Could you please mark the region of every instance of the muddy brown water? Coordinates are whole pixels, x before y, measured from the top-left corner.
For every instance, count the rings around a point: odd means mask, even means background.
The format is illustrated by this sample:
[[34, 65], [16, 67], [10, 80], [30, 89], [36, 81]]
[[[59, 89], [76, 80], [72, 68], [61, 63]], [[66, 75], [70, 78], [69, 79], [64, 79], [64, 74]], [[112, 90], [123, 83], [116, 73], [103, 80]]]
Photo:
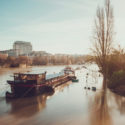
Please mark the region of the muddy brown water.
[[[42, 72], [47, 71], [48, 74], [61, 71], [64, 67], [65, 66], [47, 66], [45, 67], [36, 67], [24, 69], [0, 69], [0, 125], [125, 125], [125, 97], [120, 96], [113, 93], [108, 90], [104, 92], [101, 89], [102, 78], [99, 77], [99, 74], [93, 71], [88, 70], [84, 69], [76, 71], [76, 74], [80, 82], [76, 83], [69, 82], [57, 87], [54, 93], [48, 93], [41, 95], [27, 98], [23, 98], [12, 100], [6, 100], [5, 96], [5, 92], [10, 90], [9, 86], [7, 85], [6, 80], [10, 80], [14, 78], [11, 77], [14, 72], [25, 72], [30, 71], [33, 73], [38, 73]], [[98, 91], [94, 92], [92, 90], [84, 89], [85, 86], [89, 87], [96, 86]], [[85, 73], [89, 73], [88, 77]], [[75, 68], [78, 66], [72, 66]], [[90, 68], [91, 70], [91, 66], [89, 66]]]

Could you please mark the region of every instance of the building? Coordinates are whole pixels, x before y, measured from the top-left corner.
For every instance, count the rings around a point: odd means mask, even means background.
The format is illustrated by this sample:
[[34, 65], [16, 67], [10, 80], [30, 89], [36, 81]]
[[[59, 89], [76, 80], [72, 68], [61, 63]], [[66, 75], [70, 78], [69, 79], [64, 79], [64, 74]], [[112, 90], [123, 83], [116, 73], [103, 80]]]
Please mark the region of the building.
[[46, 52], [47, 51], [31, 51], [33, 52], [29, 55], [33, 57], [38, 56], [38, 57], [45, 56], [51, 56], [51, 54]]
[[30, 42], [19, 41], [15, 41], [17, 42], [14, 42], [13, 47], [14, 52], [15, 50], [16, 56], [22, 55], [27, 56], [31, 55], [29, 54], [32, 53], [32, 46]]
[[12, 49], [8, 50], [0, 51], [1, 54], [4, 54], [10, 56], [16, 56], [16, 54], [15, 50]]
[[13, 44], [13, 49], [6, 50], [0, 51], [0, 54], [7, 54], [9, 56], [15, 56], [13, 57], [23, 56], [36, 57], [36, 56], [39, 57], [46, 56], [50, 56], [53, 54], [48, 53], [45, 51], [32, 51], [32, 44], [30, 42], [20, 41], [15, 41]]
[[25, 56], [29, 56], [32, 52], [32, 46], [30, 42], [16, 41], [15, 43], [14, 41], [13, 48], [13, 49], [6, 50], [2, 51], [0, 51], [1, 54], [7, 54], [9, 56], [18, 56], [22, 55]]

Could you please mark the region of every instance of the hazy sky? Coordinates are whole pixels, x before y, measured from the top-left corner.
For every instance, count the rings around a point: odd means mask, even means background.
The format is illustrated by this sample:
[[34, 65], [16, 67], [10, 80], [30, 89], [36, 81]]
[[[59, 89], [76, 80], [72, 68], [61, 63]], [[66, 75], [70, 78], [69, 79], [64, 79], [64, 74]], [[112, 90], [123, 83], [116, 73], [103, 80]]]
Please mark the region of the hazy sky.
[[[43, 50], [54, 53], [63, 53], [84, 54], [88, 53], [91, 43], [92, 28], [97, 6], [102, 4], [105, 0], [0, 0], [0, 50], [8, 49], [12, 48], [13, 42], [17, 40], [28, 41], [32, 43], [34, 50]], [[116, 34], [115, 39], [117, 44], [121, 44], [125, 48], [125, 0], [111, 0], [114, 7], [115, 24], [115, 28]]]

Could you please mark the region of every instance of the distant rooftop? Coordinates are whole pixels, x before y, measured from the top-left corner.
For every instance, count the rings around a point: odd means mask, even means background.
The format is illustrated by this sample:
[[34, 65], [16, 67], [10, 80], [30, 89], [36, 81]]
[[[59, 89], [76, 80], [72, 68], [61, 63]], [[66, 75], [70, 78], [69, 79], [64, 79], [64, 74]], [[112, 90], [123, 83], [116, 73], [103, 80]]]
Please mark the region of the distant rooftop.
[[15, 41], [14, 44], [32, 44], [30, 42], [22, 41]]

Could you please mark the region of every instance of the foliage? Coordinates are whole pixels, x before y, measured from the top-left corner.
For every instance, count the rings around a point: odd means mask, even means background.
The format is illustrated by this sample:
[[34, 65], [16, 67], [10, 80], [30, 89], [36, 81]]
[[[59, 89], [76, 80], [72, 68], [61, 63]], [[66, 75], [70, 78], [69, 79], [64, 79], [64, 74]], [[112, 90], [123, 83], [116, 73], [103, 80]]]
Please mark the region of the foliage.
[[47, 63], [47, 58], [45, 57], [34, 57], [33, 59], [33, 63], [31, 64], [36, 65], [46, 65]]
[[52, 55], [50, 56], [37, 56], [31, 57], [23, 56], [15, 57], [9, 56], [5, 58], [4, 56], [0, 56], [0, 66], [9, 67], [19, 67], [20, 64], [33, 65], [60, 65], [75, 64], [83, 64], [85, 59], [85, 56], [76, 56], [68, 55], [70, 56], [64, 55]]
[[54, 55], [50, 56], [42, 56], [38, 57], [37, 55], [37, 57], [33, 57], [32, 64], [35, 65], [60, 65], [75, 64], [82, 64], [84, 62], [85, 58], [84, 56], [74, 56], [60, 55]]
[[120, 49], [114, 49], [112, 53], [109, 57], [109, 58], [106, 62], [108, 71], [108, 75], [107, 75], [109, 79], [112, 75], [114, 71], [115, 72], [116, 72], [120, 70], [124, 70], [125, 72], [125, 56], [124, 49], [118, 48]]
[[114, 72], [113, 73], [110, 79], [109, 80], [108, 86], [109, 88], [113, 88], [113, 89], [121, 85], [125, 85], [125, 71], [121, 70], [120, 71]]
[[3, 54], [0, 54], [0, 65], [3, 65], [5, 62], [7, 58], [7, 56]]
[[23, 56], [15, 57], [9, 56], [7, 57], [6, 55], [6, 59], [4, 56], [0, 56], [0, 65], [3, 66], [7, 67], [5, 66], [10, 67], [19, 67], [20, 64], [24, 64], [31, 65], [32, 63], [31, 59], [27, 58], [29, 57]]

